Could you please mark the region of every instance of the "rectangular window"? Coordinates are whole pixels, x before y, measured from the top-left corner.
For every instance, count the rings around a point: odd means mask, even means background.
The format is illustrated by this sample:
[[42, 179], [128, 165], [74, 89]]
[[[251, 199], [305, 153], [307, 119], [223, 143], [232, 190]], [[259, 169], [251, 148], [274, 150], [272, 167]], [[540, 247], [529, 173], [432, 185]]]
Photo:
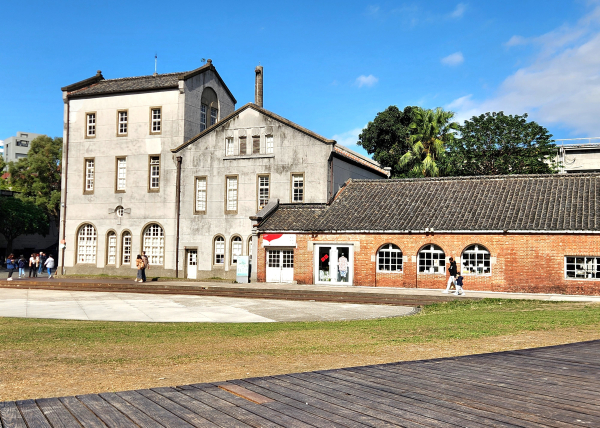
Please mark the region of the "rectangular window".
[[108, 236], [108, 251], [107, 264], [112, 264], [112, 265], [116, 264], [117, 239], [116, 234], [112, 233]]
[[258, 136], [253, 136], [253, 140], [252, 153], [255, 154], [260, 154], [260, 137]]
[[246, 143], [246, 138], [245, 136], [243, 137], [239, 137], [239, 154], [241, 155], [245, 155], [247, 154]]
[[210, 123], [211, 127], [213, 125], [217, 122], [218, 113], [218, 110], [214, 108], [211, 108], [211, 112]]
[[200, 119], [200, 132], [204, 131], [207, 127], [207, 105], [203, 104], [201, 104]]
[[161, 133], [162, 125], [161, 127], [162, 119], [162, 115], [161, 108], [159, 107], [153, 107], [150, 109], [151, 113], [150, 134], [159, 134]]
[[158, 191], [160, 186], [160, 156], [150, 156], [149, 165], [149, 187], [150, 191]]
[[96, 135], [96, 113], [87, 113], [86, 116], [86, 138], [94, 138]]
[[575, 279], [600, 279], [600, 257], [580, 256], [567, 256], [565, 259], [565, 277]]
[[93, 193], [94, 189], [95, 169], [95, 163], [94, 159], [85, 159], [85, 176], [84, 193], [89, 193], [87, 194]]
[[215, 254], [215, 264], [224, 264], [225, 246], [224, 238], [220, 237], [215, 240], [214, 250]]
[[270, 179], [269, 175], [258, 175], [258, 210], [261, 210], [268, 203], [269, 197], [269, 179]]
[[126, 185], [126, 158], [117, 158], [117, 165], [116, 188], [117, 191], [125, 191]]
[[238, 180], [236, 176], [230, 176], [226, 178], [226, 212], [237, 212], [238, 190]]
[[195, 214], [202, 213], [206, 213], [207, 189], [207, 177], [196, 177], [196, 183], [195, 181], [196, 186], [195, 197]]
[[128, 132], [128, 113], [127, 109], [122, 111], [118, 111], [118, 124], [117, 135], [120, 136], [126, 136]]
[[122, 260], [123, 265], [130, 264], [131, 262], [131, 236], [127, 231], [123, 236], [122, 253], [123, 251], [123, 262]]
[[272, 135], [267, 135], [265, 141], [265, 153], [269, 154], [272, 153], [273, 153], [274, 148], [273, 137]]
[[234, 141], [232, 137], [229, 137], [225, 139], [226, 145], [226, 156], [232, 156], [235, 154], [234, 147]]
[[298, 203], [304, 202], [304, 174], [292, 174], [292, 202], [300, 202]]

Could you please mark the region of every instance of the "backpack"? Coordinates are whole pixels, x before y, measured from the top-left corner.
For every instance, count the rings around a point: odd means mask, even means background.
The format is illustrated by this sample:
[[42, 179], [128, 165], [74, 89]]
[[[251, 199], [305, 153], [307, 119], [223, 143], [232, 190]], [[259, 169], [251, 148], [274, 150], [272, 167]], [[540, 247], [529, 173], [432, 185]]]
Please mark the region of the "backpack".
[[26, 264], [25, 260], [23, 259], [19, 259], [18, 264], [18, 266], [20, 269], [25, 268]]

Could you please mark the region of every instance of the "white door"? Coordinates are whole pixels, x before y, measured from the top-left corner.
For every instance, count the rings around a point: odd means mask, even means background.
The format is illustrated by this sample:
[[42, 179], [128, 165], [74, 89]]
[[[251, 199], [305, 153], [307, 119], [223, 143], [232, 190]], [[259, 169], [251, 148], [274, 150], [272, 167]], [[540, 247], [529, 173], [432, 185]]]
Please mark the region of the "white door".
[[290, 249], [281, 249], [273, 250], [269, 249], [267, 253], [266, 282], [293, 282], [294, 278], [294, 252]]
[[352, 285], [353, 279], [353, 245], [317, 245], [315, 252], [315, 262], [314, 266], [315, 278], [314, 282], [317, 284], [329, 284]]
[[190, 279], [197, 279], [197, 250], [187, 250], [187, 278]]

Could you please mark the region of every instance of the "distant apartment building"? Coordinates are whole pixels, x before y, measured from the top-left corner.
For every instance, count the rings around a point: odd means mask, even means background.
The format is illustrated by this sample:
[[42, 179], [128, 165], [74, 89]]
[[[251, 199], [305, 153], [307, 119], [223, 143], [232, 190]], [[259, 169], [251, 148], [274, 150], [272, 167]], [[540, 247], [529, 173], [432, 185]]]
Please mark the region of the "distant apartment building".
[[3, 141], [4, 149], [2, 155], [4, 158], [5, 162], [17, 161], [21, 158], [26, 157], [30, 147], [32, 140], [44, 134], [38, 134], [26, 132], [17, 132], [18, 135], [7, 138]]
[[559, 171], [561, 173], [599, 172], [600, 172], [600, 137], [598, 138], [558, 139], [556, 142], [558, 148], [557, 159], [561, 164]]

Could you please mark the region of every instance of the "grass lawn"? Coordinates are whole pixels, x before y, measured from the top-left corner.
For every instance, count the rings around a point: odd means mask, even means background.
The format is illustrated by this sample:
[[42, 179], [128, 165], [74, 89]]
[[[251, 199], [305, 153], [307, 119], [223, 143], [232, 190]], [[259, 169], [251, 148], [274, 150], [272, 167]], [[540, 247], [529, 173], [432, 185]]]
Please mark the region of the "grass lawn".
[[227, 324], [199, 323], [147, 323], [103, 322], [0, 318], [0, 401], [152, 387], [211, 381], [404, 360], [430, 358], [548, 345], [600, 338], [600, 304], [485, 299], [481, 301], [458, 301], [427, 306], [416, 316], [361, 321]]

